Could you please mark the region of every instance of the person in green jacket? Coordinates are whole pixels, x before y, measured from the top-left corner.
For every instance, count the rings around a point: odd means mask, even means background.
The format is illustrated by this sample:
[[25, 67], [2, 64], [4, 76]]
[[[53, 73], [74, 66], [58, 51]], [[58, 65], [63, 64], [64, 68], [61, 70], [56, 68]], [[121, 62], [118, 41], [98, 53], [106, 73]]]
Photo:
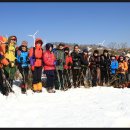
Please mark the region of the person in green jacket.
[[54, 53], [56, 58], [56, 62], [55, 67], [56, 65], [55, 78], [55, 89], [60, 90], [58, 89], [62, 90], [65, 90], [64, 86], [63, 73], [65, 61], [65, 54], [63, 48], [64, 50], [64, 44], [60, 43], [58, 46], [58, 47], [55, 51]]

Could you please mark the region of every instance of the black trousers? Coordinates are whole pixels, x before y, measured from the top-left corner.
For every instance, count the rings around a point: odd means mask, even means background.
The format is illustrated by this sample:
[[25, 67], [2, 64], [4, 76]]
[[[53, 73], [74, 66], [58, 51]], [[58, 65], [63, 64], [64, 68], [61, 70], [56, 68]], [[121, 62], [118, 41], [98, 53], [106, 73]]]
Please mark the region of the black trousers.
[[24, 85], [29, 82], [28, 81], [29, 68], [28, 66], [24, 68], [23, 68], [20, 66], [18, 66], [19, 72], [21, 73], [22, 77], [22, 84]]
[[102, 85], [105, 80], [105, 83], [109, 83], [108, 82], [110, 75], [108, 70], [103, 68], [101, 68], [101, 81]]
[[55, 73], [54, 85], [55, 83], [55, 89], [64, 88], [64, 84], [63, 75], [63, 70], [55, 70], [54, 74]]
[[64, 69], [63, 75], [64, 79], [64, 86], [67, 88], [71, 88], [71, 70], [69, 69]]
[[42, 71], [42, 67], [35, 67], [34, 71], [32, 71], [33, 77], [33, 81], [32, 82], [33, 84], [37, 84], [37, 83], [41, 82]]
[[85, 84], [84, 85], [84, 80], [86, 76], [87, 68], [86, 67], [82, 67], [81, 70], [81, 85], [84, 86]]
[[92, 82], [92, 86], [97, 86], [97, 79], [98, 81], [97, 76], [97, 69], [96, 68], [92, 68], [91, 70]]
[[52, 71], [49, 70], [47, 72], [46, 70], [46, 74], [45, 72], [47, 78], [46, 81], [46, 88], [48, 89], [49, 88], [53, 89], [54, 85], [54, 81], [55, 77], [54, 74], [54, 70], [50, 70]]
[[72, 69], [73, 79], [73, 83], [74, 87], [80, 87], [81, 79], [81, 69]]
[[2, 74], [2, 70], [0, 68], [0, 92], [4, 93], [3, 92], [4, 90], [3, 79]]

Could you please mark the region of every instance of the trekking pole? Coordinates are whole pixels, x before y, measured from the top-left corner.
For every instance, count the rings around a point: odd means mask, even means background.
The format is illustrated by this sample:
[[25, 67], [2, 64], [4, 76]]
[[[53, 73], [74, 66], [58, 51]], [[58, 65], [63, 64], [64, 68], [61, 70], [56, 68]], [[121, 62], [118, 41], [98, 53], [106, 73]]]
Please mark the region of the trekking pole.
[[[64, 69], [63, 76], [64, 77], [64, 86], [67, 86], [68, 87], [67, 85], [67, 76], [68, 76], [67, 69]], [[67, 75], [66, 75], [67, 74]]]
[[72, 80], [71, 74], [71, 70], [70, 68], [70, 72], [69, 74], [69, 69], [67, 69], [67, 75], [69, 76], [68, 80], [69, 78], [70, 85], [68, 85], [68, 87], [69, 89], [72, 85], [71, 79]]
[[3, 69], [1, 68], [3, 80], [5, 81], [6, 85], [6, 92], [7, 90], [6, 94], [9, 95], [9, 91], [10, 92], [16, 93], [12, 90], [12, 88], [9, 82], [6, 77]]
[[84, 75], [82, 71], [81, 70], [81, 74], [79, 78], [78, 76], [80, 75], [77, 75], [78, 79], [76, 82], [76, 86], [80, 81], [81, 84], [81, 79], [83, 75], [84, 78]]
[[107, 68], [107, 73], [108, 77], [108, 87], [110, 84], [110, 80], [109, 77], [110, 78], [109, 74], [110, 74], [108, 70], [108, 66]]
[[56, 75], [58, 78], [58, 85], [62, 86], [60, 84], [60, 80], [59, 73], [57, 67], [58, 66], [55, 66], [56, 70]]
[[25, 81], [25, 73], [22, 67], [23, 73], [23, 81], [24, 87], [26, 91], [26, 95], [27, 93], [27, 88], [25, 84], [26, 84]]

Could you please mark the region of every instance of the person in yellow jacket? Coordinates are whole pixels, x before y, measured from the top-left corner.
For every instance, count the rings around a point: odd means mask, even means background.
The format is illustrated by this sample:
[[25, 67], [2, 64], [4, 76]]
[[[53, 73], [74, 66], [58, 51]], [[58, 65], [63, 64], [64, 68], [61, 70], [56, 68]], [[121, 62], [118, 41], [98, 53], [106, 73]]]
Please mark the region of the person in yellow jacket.
[[12, 88], [13, 84], [13, 82], [16, 70], [16, 66], [15, 64], [16, 58], [15, 54], [16, 56], [15, 47], [15, 46], [17, 42], [17, 37], [15, 36], [10, 36], [8, 39], [8, 41], [6, 45], [2, 47], [4, 48], [1, 50], [3, 50], [2, 54], [3, 52], [3, 58], [1, 62], [3, 65], [4, 72], [6, 76], [6, 77], [8, 80]]
[[119, 56], [118, 62], [119, 64], [117, 72], [119, 78], [118, 83], [119, 83], [119, 87], [123, 88], [126, 87], [126, 73], [128, 70], [128, 65], [124, 58], [124, 56]]

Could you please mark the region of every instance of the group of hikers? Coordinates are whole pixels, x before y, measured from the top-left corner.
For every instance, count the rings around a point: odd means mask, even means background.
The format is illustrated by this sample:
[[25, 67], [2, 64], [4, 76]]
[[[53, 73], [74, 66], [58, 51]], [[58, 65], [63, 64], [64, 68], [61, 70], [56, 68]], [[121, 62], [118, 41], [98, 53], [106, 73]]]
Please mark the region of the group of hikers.
[[[65, 91], [73, 87], [75, 88], [79, 88], [82, 86], [86, 87], [103, 86], [112, 86], [122, 88], [129, 87], [130, 77], [130, 57], [122, 55], [118, 56], [110, 54], [108, 50], [104, 49], [101, 55], [98, 50], [94, 50], [92, 54], [90, 55], [88, 50], [86, 49], [81, 50], [79, 45], [75, 45], [71, 53], [70, 48], [62, 43], [60, 43], [55, 49], [53, 43], [47, 43], [45, 46], [45, 50], [42, 48], [43, 44], [43, 40], [38, 37], [35, 41], [35, 46], [29, 49], [27, 41], [23, 41], [19, 47], [16, 47], [17, 41], [17, 36], [11, 36], [5, 41], [0, 41], [0, 90], [3, 95], [7, 95], [11, 92], [13, 92], [13, 83], [16, 71], [19, 70], [22, 76], [20, 87], [23, 94], [26, 93], [29, 86], [28, 82], [29, 80], [29, 72], [31, 69], [32, 79], [31, 90], [36, 93], [42, 92], [43, 88], [46, 88], [47, 92], [55, 94], [56, 90], [60, 90]], [[42, 74], [46, 75], [46, 81], [43, 87], [42, 78]]]

